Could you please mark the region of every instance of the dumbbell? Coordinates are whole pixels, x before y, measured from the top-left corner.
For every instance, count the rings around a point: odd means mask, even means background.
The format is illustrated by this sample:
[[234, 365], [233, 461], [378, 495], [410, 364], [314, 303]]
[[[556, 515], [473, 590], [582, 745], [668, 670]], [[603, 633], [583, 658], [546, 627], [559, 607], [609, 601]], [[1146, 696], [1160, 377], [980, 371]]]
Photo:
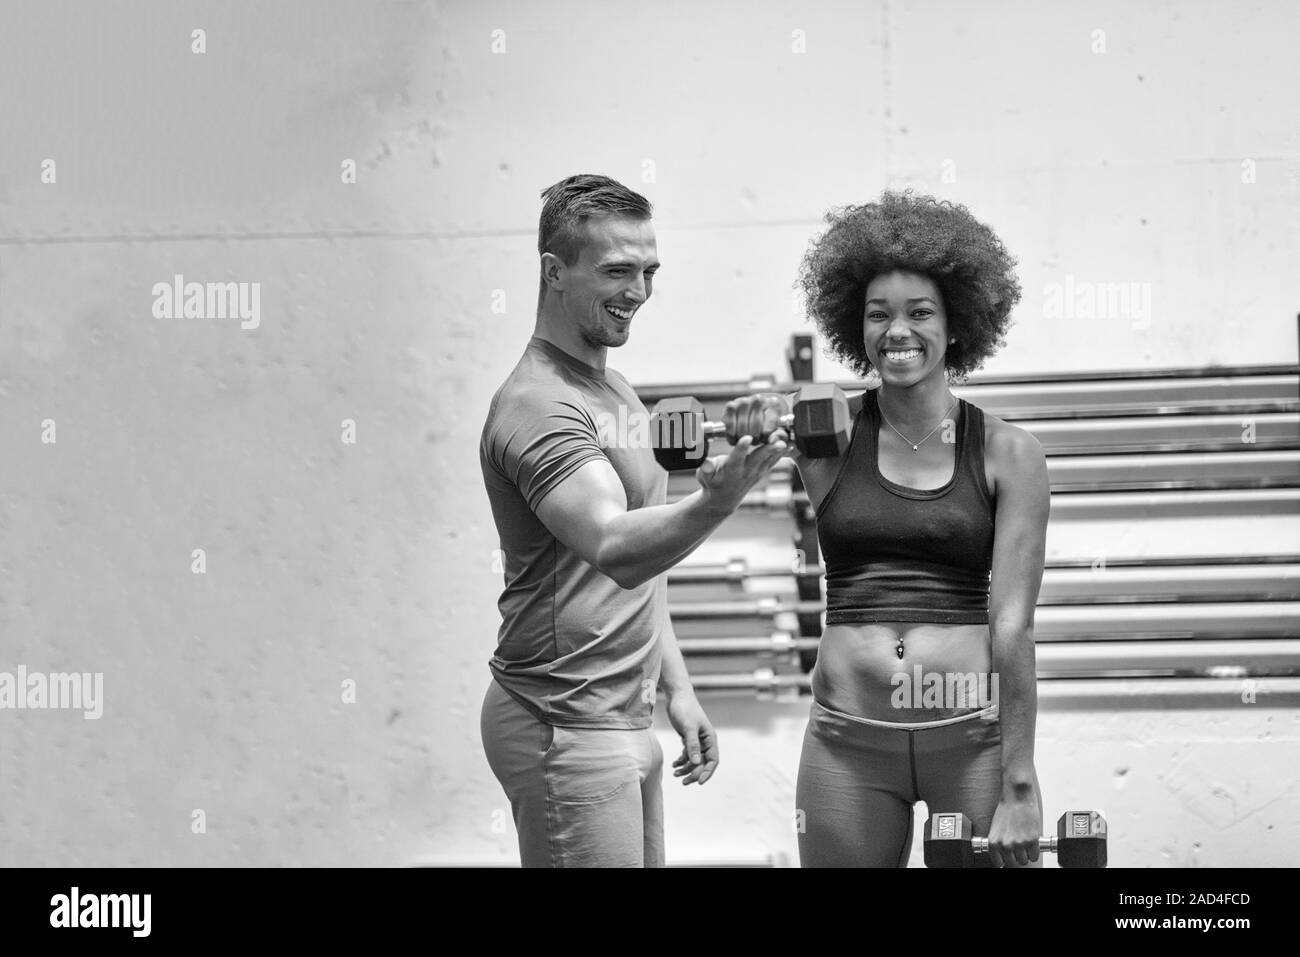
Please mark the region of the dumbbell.
[[[733, 445], [740, 436], [728, 435], [725, 424], [705, 421], [704, 407], [697, 399], [690, 397], [664, 399], [656, 404], [651, 414], [651, 439], [656, 460], [667, 471], [695, 470], [708, 454], [708, 440], [725, 436]], [[848, 402], [842, 390], [834, 384], [813, 384], [801, 388], [791, 413], [779, 417], [777, 427], [791, 433], [797, 448], [808, 458], [832, 457], [842, 453], [848, 446], [849, 426]]]
[[[1040, 837], [1039, 851], [1055, 852], [1061, 868], [1105, 868], [1107, 864], [1107, 825], [1101, 814], [1095, 811], [1071, 811], [1062, 815], [1058, 822], [1056, 837]], [[988, 855], [988, 837], [976, 837], [972, 833], [970, 820], [963, 813], [943, 812], [930, 815], [924, 839], [924, 860], [927, 867], [973, 867], [977, 855]]]

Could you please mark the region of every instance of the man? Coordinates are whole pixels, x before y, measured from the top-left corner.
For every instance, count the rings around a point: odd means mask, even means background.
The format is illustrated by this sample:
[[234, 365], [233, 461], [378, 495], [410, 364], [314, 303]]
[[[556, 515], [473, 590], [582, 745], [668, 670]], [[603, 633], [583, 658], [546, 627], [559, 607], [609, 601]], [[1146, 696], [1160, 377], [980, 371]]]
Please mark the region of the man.
[[707, 782], [719, 760], [716, 736], [694, 693], [668, 616], [664, 572], [692, 551], [727, 517], [785, 450], [784, 432], [759, 447], [743, 437], [728, 455], [703, 460], [696, 474], [700, 488], [680, 502], [666, 506], [667, 473], [659, 468], [647, 441], [646, 410], [624, 377], [606, 366], [607, 350], [625, 344], [639, 309], [649, 299], [658, 262], [649, 201], [607, 177], [578, 174], [545, 189], [538, 241], [541, 276], [536, 327], [520, 361], [493, 398], [480, 445], [480, 463], [504, 554], [505, 588], [498, 603], [503, 618], [480, 722], [487, 759], [511, 802], [523, 866], [663, 866], [661, 750], [651, 728], [657, 687], [668, 696], [667, 715], [684, 744], [673, 768], [684, 784]]

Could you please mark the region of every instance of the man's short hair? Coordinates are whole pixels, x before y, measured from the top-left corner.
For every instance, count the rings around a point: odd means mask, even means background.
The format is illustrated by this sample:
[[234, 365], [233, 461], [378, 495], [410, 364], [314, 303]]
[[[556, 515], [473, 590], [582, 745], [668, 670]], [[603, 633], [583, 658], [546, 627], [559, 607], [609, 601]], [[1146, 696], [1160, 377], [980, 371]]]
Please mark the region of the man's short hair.
[[620, 215], [640, 220], [649, 219], [653, 209], [646, 198], [609, 177], [593, 174], [578, 174], [559, 181], [541, 192], [544, 202], [539, 222], [538, 255], [549, 252], [557, 256], [567, 265], [574, 264], [587, 240], [586, 221], [593, 216]]

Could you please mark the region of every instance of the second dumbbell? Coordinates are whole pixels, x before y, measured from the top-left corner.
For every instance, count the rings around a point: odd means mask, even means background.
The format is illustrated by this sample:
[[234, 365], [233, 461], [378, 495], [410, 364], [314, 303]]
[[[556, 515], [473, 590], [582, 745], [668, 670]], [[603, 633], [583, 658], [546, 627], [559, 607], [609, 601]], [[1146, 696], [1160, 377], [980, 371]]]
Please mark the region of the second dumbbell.
[[[1072, 811], [1062, 815], [1058, 821], [1056, 836], [1039, 837], [1039, 850], [1055, 853], [1062, 868], [1105, 868], [1107, 864], [1107, 823], [1098, 811]], [[973, 867], [977, 859], [989, 855], [989, 838], [973, 836], [970, 819], [962, 812], [938, 812], [929, 818], [924, 839], [924, 859], [927, 867]]]
[[[724, 437], [734, 445], [740, 436], [730, 434], [723, 423], [706, 421], [703, 405], [691, 396], [663, 400], [656, 404], [651, 415], [651, 439], [656, 460], [668, 471], [692, 470], [698, 468], [708, 453], [708, 444], [711, 439]], [[802, 454], [810, 458], [832, 457], [843, 453], [848, 445], [850, 424], [847, 399], [841, 389], [833, 384], [812, 384], [801, 389], [791, 412], [778, 417], [777, 428], [786, 430]]]

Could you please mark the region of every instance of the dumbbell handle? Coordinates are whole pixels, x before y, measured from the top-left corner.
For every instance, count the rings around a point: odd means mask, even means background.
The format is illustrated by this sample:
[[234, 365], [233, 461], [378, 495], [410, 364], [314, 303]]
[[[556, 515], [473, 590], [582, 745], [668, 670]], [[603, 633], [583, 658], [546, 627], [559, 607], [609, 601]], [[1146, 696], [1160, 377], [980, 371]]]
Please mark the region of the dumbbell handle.
[[[719, 437], [726, 437], [733, 445], [739, 436], [728, 435], [725, 424], [720, 422], [711, 422], [705, 421], [702, 427], [702, 434], [705, 439], [711, 439]], [[778, 417], [776, 429], [783, 429], [792, 437], [795, 418], [793, 413], [788, 413]]]
[[[1058, 849], [1058, 838], [1055, 836], [1050, 837], [1040, 836], [1039, 841], [1039, 847], [1040, 851], [1046, 851], [1056, 853]], [[972, 837], [972, 846], [975, 853], [980, 854], [985, 854], [989, 853], [989, 839], [986, 837]]]

